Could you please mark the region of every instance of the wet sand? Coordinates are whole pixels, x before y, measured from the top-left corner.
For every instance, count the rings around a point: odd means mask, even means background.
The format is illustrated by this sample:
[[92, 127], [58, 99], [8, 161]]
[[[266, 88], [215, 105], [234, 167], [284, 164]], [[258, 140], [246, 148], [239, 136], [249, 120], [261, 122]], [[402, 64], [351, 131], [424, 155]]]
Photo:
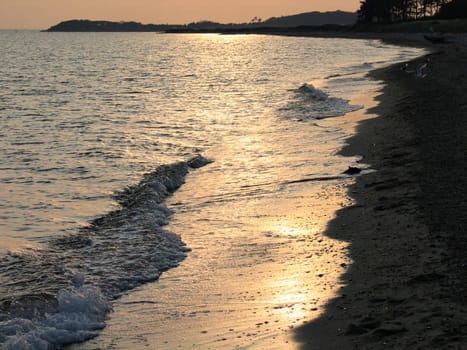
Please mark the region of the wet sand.
[[[345, 186], [340, 184], [327, 184], [323, 190], [328, 196], [324, 201], [321, 194], [300, 184], [293, 189], [297, 196], [306, 196], [307, 200], [294, 196], [288, 199], [281, 198], [280, 203], [273, 198], [267, 202], [268, 210], [259, 211], [251, 207], [237, 208], [238, 217], [235, 223], [239, 231], [245, 231], [242, 239], [225, 234], [223, 238], [212, 232], [206, 234], [212, 238], [207, 244], [204, 232], [212, 228], [212, 221], [184, 223], [187, 232], [190, 224], [195, 229], [193, 235], [184, 235], [185, 239], [193, 250], [179, 268], [166, 271], [157, 282], [137, 289], [114, 302], [114, 311], [101, 335], [85, 344], [69, 347], [74, 350], [105, 349], [156, 349], [160, 350], [187, 349], [256, 349], [296, 350], [298, 345], [294, 340], [292, 330], [323, 311], [326, 301], [335, 296], [339, 287], [336, 283], [349, 261], [339, 261], [345, 254], [346, 244], [322, 236], [326, 223], [345, 194]], [[181, 198], [184, 191], [197, 184], [198, 174], [193, 174], [192, 178], [180, 192], [175, 194], [174, 199]], [[175, 217], [174, 224], [179, 228], [184, 224]], [[245, 228], [240, 222], [246, 218], [250, 224]]]
[[[370, 164], [376, 172], [361, 176], [349, 189], [349, 194], [355, 201], [354, 205], [339, 211], [336, 218], [329, 224], [326, 234], [331, 238], [349, 242], [349, 255], [353, 262], [350, 268], [342, 277], [343, 286], [338, 296], [327, 305], [325, 313], [318, 319], [296, 330], [296, 337], [304, 349], [467, 349], [467, 284], [465, 248], [467, 244], [467, 178], [466, 174], [467, 128], [467, 38], [459, 35], [451, 43], [429, 47], [433, 53], [406, 65], [400, 64], [371, 73], [375, 79], [382, 79], [386, 84], [374, 107], [369, 112], [379, 116], [360, 122], [357, 134], [348, 140], [349, 145], [342, 150], [343, 155], [362, 155], [364, 163]], [[416, 77], [416, 67], [427, 62], [424, 78]]]
[[[137, 288], [113, 302], [113, 311], [106, 323], [107, 327], [94, 340], [68, 347], [74, 350], [107, 349], [156, 349], [161, 350], [184, 349], [259, 349], [296, 350], [299, 345], [294, 340], [292, 330], [317, 317], [325, 310], [326, 302], [336, 296], [340, 288], [339, 278], [349, 264], [346, 254], [348, 244], [322, 235], [338, 209], [352, 204], [346, 193], [348, 186], [355, 181], [354, 177], [341, 174], [351, 165], [355, 165], [359, 158], [335, 156], [349, 135], [340, 129], [353, 130], [358, 118], [366, 118], [361, 110], [348, 117], [328, 118], [312, 123], [280, 121], [274, 113], [248, 128], [255, 132], [241, 133], [227, 141], [212, 154], [207, 153], [215, 162], [190, 173], [185, 184], [165, 202], [174, 212], [166, 229], [173, 232], [181, 232], [183, 240], [192, 251], [178, 267], [164, 272], [158, 281]], [[253, 171], [263, 171], [257, 181], [245, 186], [245, 176], [252, 176]], [[282, 158], [293, 166], [277, 167]], [[322, 130], [328, 130], [330, 137], [322, 141]], [[248, 158], [247, 147], [252, 149], [252, 157]], [[317, 175], [329, 173], [329, 178]], [[247, 168], [238, 166], [246, 162]], [[279, 132], [271, 132], [280, 126]]]
[[[463, 96], [467, 83], [467, 49], [460, 37], [457, 43], [434, 47], [423, 78], [417, 78], [414, 69], [427, 58], [373, 72], [373, 78], [387, 82], [377, 101], [351, 101], [374, 106], [363, 116], [361, 111], [343, 116], [340, 126], [350, 132], [359, 121], [358, 132], [341, 152], [344, 156], [362, 155], [362, 167], [368, 163], [376, 171], [359, 176], [353, 181], [323, 189], [323, 193], [332, 194], [326, 209], [320, 194], [300, 183], [292, 191], [291, 201], [275, 207], [276, 197], [262, 204], [270, 211], [260, 216], [249, 206], [235, 214], [250, 221], [243, 246], [234, 246], [227, 240], [217, 239], [206, 257], [204, 243], [196, 233], [207, 229], [201, 220], [189, 227], [195, 234], [183, 238], [193, 250], [180, 269], [170, 270], [150, 288], [142, 288], [120, 300], [108, 325], [101, 336], [77, 349], [128, 348], [189, 349], [221, 349], [244, 348], [271, 349], [412, 349], [463, 349], [467, 340], [464, 267], [467, 259], [462, 256], [465, 240], [465, 167], [467, 97]], [[198, 186], [207, 168], [194, 175], [173, 199], [174, 203]], [[183, 298], [186, 290], [177, 291], [169, 287], [189, 278], [189, 293], [199, 304]], [[263, 232], [264, 241], [248, 240], [252, 231]], [[276, 227], [261, 227], [262, 222], [276, 222]], [[342, 258], [348, 249], [352, 264]], [[343, 207], [328, 224], [330, 217], [338, 207]], [[221, 283], [216, 284], [212, 277], [213, 269]], [[320, 238], [323, 229], [330, 240]], [[138, 322], [144, 326], [141, 330], [134, 327]], [[373, 93], [359, 97], [372, 99]], [[173, 226], [180, 226], [175, 215]], [[232, 252], [227, 255], [222, 251], [223, 247]], [[411, 38], [411, 43], [426, 44]], [[349, 196], [355, 205], [348, 206]], [[335, 298], [326, 305], [327, 297]], [[348, 265], [348, 271], [338, 279]], [[175, 307], [180, 300], [186, 303]], [[273, 257], [263, 262], [265, 256]]]

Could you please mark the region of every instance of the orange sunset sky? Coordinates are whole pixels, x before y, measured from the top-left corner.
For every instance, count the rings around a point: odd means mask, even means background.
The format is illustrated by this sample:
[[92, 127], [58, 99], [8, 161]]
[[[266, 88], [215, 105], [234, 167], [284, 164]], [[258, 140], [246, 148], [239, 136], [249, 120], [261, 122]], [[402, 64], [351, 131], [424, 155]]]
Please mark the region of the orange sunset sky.
[[45, 29], [64, 20], [73, 19], [89, 19], [96, 20], [127, 21], [131, 20], [144, 23], [165, 24], [184, 24], [195, 21], [210, 20], [225, 23], [233, 22], [238, 23], [250, 21], [254, 16], [263, 19], [275, 16], [288, 15], [314, 11], [331, 11], [339, 9], [346, 11], [356, 11], [359, 6], [360, 0], [0, 0], [0, 29]]

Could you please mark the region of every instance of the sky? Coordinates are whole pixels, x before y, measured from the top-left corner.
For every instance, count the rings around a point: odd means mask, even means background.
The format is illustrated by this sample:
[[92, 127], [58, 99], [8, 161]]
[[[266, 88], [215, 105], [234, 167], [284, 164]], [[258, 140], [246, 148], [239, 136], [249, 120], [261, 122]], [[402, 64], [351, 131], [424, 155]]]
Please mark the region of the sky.
[[204, 20], [210, 20], [223, 23], [237, 23], [248, 22], [256, 16], [264, 20], [268, 18], [314, 11], [331, 11], [339, 9], [346, 11], [356, 11], [359, 6], [360, 0], [0, 0], [0, 29], [46, 29], [64, 20], [79, 19], [120, 21], [135, 21], [144, 23], [163, 24], [184, 24]]

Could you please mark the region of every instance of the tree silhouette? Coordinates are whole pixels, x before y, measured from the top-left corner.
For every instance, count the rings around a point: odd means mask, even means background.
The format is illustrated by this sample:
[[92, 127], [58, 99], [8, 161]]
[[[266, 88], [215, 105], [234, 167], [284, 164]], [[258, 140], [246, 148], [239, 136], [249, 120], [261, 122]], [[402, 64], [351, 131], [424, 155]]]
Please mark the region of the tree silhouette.
[[[464, 10], [466, 6], [466, 0], [362, 0], [358, 12], [359, 23], [389, 23], [403, 21], [415, 20], [434, 17], [442, 13], [449, 13], [458, 12]], [[456, 8], [453, 12], [452, 8]]]
[[464, 0], [454, 0], [441, 6], [438, 15], [439, 18], [449, 19], [458, 18], [467, 18], [467, 2]]

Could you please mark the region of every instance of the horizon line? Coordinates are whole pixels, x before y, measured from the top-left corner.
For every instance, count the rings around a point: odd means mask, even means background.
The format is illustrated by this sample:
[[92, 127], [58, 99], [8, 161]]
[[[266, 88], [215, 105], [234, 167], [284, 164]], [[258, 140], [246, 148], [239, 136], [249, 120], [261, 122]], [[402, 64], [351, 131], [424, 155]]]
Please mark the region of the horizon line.
[[[78, 20], [101, 21], [113, 22], [117, 23], [122, 22], [134, 22], [139, 23], [145, 25], [158, 25], [179, 26], [183, 26], [188, 25], [194, 23], [207, 22], [211, 22], [221, 24], [247, 24], [251, 22], [220, 22], [213, 20], [206, 19], [202, 20], [194, 20], [187, 23], [145, 23], [135, 20], [117, 20], [105, 19], [73, 18], [71, 19], [65, 19], [51, 25], [47, 28], [0, 28], [0, 30], [7, 31], [5, 30], [12, 31], [16, 30], [21, 31], [25, 31], [46, 30], [53, 26], [67, 21]], [[356, 13], [356, 11], [347, 11], [339, 9], [335, 9], [337, 10], [319, 11], [315, 10], [297, 13], [286, 15], [279, 15], [270, 17], [262, 21], [263, 22], [273, 18], [277, 18], [294, 16], [303, 14], [314, 13], [323, 13], [321, 14], [337, 12], [350, 13]]]

